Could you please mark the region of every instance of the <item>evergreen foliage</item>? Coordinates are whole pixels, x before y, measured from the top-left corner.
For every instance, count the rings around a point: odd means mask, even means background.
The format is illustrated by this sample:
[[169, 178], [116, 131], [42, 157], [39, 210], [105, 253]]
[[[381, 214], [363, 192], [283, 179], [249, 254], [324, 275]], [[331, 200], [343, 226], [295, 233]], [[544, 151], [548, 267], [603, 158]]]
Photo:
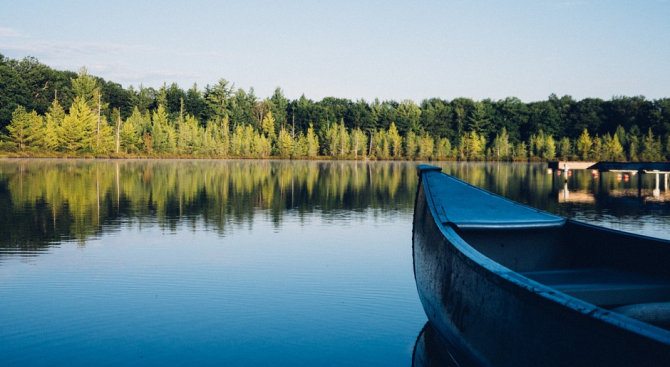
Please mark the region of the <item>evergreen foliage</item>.
[[459, 98], [450, 101], [433, 98], [416, 104], [412, 101], [354, 101], [331, 97], [315, 102], [303, 96], [296, 100], [287, 100], [280, 87], [267, 99], [258, 98], [252, 87], [246, 91], [223, 79], [200, 90], [196, 84], [185, 92], [176, 83], [166, 84], [157, 89], [141, 86], [124, 89], [118, 84], [90, 75], [84, 66], [78, 73], [54, 70], [32, 58], [17, 61], [0, 56], [0, 133], [3, 150], [12, 152], [87, 154], [103, 156], [114, 153], [170, 156], [266, 157], [275, 156], [291, 158], [327, 156], [340, 158], [502, 160], [555, 159], [654, 161], [670, 159], [670, 99], [647, 100], [642, 96], [617, 96], [608, 101], [589, 98], [578, 101], [569, 96], [550, 95], [547, 100], [525, 103], [513, 97], [497, 101]]

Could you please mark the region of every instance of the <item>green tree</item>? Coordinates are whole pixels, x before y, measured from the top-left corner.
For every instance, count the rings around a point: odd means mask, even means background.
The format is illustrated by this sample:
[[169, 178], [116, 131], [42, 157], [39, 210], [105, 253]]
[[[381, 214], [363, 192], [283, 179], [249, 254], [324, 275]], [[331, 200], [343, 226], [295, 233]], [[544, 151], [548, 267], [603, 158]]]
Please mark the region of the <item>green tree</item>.
[[484, 157], [485, 147], [485, 140], [483, 136], [479, 136], [474, 130], [461, 136], [459, 147], [459, 158], [466, 160], [479, 160]]
[[584, 128], [583, 132], [579, 138], [577, 144], [577, 148], [580, 154], [582, 160], [589, 160], [591, 157], [590, 152], [591, 154], [593, 142], [587, 130]]
[[367, 151], [367, 137], [365, 133], [358, 128], [355, 128], [351, 133], [351, 150], [355, 157], [361, 156], [365, 156]]
[[277, 138], [275, 131], [275, 119], [273, 116], [272, 111], [268, 111], [263, 118], [261, 125], [264, 136], [271, 142], [275, 142]]
[[526, 160], [528, 157], [528, 151], [526, 143], [523, 141], [520, 142], [514, 146], [514, 156], [515, 160]]
[[412, 159], [416, 157], [418, 152], [419, 144], [419, 138], [413, 131], [409, 131], [405, 137], [405, 151], [406, 157]]
[[243, 130], [242, 147], [242, 155], [245, 157], [251, 157], [254, 153], [253, 149], [254, 137], [257, 133], [255, 129], [250, 125], [246, 125]]
[[334, 156], [338, 154], [339, 146], [338, 141], [339, 143], [339, 126], [336, 124], [330, 124], [325, 127], [325, 131], [322, 133], [324, 144], [324, 154], [327, 155]]
[[[275, 119], [275, 132], [276, 130], [276, 124], [279, 123], [279, 125], [284, 126], [288, 121], [288, 112], [289, 100], [285, 97], [281, 88], [277, 87], [274, 92], [270, 100], [272, 102], [271, 106], [271, 110]], [[296, 127], [292, 125], [293, 129]]]
[[35, 142], [39, 142], [44, 131], [42, 127], [43, 121], [42, 117], [38, 115], [35, 111], [27, 112], [24, 107], [20, 106], [12, 113], [12, 120], [11, 124], [7, 126], [8, 136], [8, 140], [16, 145], [19, 150], [23, 150]]
[[59, 142], [61, 147], [67, 152], [92, 151], [93, 142], [96, 132], [96, 119], [86, 102], [82, 97], [76, 97], [70, 109], [69, 114], [64, 117], [63, 122], [58, 130]]
[[490, 123], [491, 119], [488, 114], [485, 107], [484, 103], [480, 102], [474, 102], [474, 109], [468, 118], [469, 121], [468, 128], [471, 131], [475, 131], [479, 135], [486, 136], [490, 129]]
[[179, 124], [177, 136], [177, 149], [179, 153], [191, 155], [200, 150], [201, 144], [201, 136], [204, 135], [202, 131], [200, 131], [198, 122], [193, 115], [187, 115], [184, 121]]
[[374, 132], [371, 141], [371, 150], [376, 158], [385, 158], [389, 157], [390, 153], [390, 147], [389, 140], [386, 133], [383, 129], [381, 129]]
[[591, 153], [592, 158], [598, 161], [600, 161], [604, 159], [602, 138], [600, 138], [597, 134], [593, 139], [593, 143]]
[[57, 99], [54, 99], [46, 114], [45, 119], [44, 144], [44, 149], [51, 151], [57, 150], [59, 146], [58, 131], [65, 117], [65, 111], [59, 103]]
[[[122, 150], [126, 153], [135, 153], [139, 151], [139, 147], [141, 140], [139, 137], [138, 130], [136, 126], [133, 118], [128, 118], [121, 126], [121, 130], [119, 133], [120, 146]], [[141, 119], [141, 115], [137, 109], [134, 110], [138, 111]]]
[[427, 159], [432, 157], [434, 153], [435, 142], [433, 138], [429, 134], [425, 133], [420, 137], [419, 142], [418, 153], [418, 157], [423, 159]]
[[[112, 126], [108, 125], [104, 119], [102, 119], [102, 122], [98, 123], [96, 127], [96, 131], [94, 133], [94, 137], [92, 140], [91, 151], [97, 154], [110, 152], [114, 150], [115, 144], [114, 130]], [[100, 121], [99, 118], [95, 120]], [[93, 141], [95, 142], [93, 145]]]
[[80, 67], [77, 78], [71, 79], [72, 91], [75, 98], [80, 98], [89, 108], [92, 112], [98, 108], [98, 100], [101, 92], [97, 82], [94, 77], [89, 74], [86, 67]]
[[450, 142], [449, 139], [445, 138], [441, 138], [438, 143], [436, 147], [436, 152], [435, 154], [438, 159], [442, 159], [452, 157], [452, 147]]
[[207, 106], [203, 97], [203, 93], [198, 89], [197, 84], [193, 83], [195, 84], [187, 91], [185, 95], [184, 102], [185, 113], [190, 114], [195, 117], [199, 121], [204, 121], [207, 119], [206, 110]]
[[503, 127], [501, 131], [495, 136], [492, 147], [493, 154], [496, 160], [500, 160], [509, 158], [510, 154], [510, 149], [509, 136], [505, 127]]
[[258, 157], [263, 158], [270, 156], [272, 149], [272, 145], [270, 140], [263, 134], [258, 132], [254, 134], [253, 154]]
[[555, 157], [556, 153], [556, 145], [553, 136], [549, 135], [545, 137], [545, 142], [544, 149], [542, 153], [542, 158], [548, 159], [552, 159]]
[[282, 128], [280, 131], [278, 138], [278, 145], [277, 147], [280, 157], [285, 158], [289, 158], [293, 152], [294, 146], [294, 142], [290, 134], [286, 130]]
[[414, 102], [409, 100], [405, 100], [400, 103], [397, 108], [397, 127], [400, 132], [406, 134], [411, 131], [417, 133], [420, 129], [420, 119], [422, 111]]
[[642, 147], [642, 151], [640, 156], [643, 161], [659, 161], [661, 158], [661, 152], [662, 152], [660, 140], [655, 138], [655, 137], [650, 127], [647, 135], [643, 137]]
[[569, 160], [572, 154], [572, 149], [570, 141], [570, 139], [566, 137], [564, 137], [559, 141], [558, 150], [558, 154], [561, 158], [565, 160]]
[[341, 119], [341, 122], [338, 128], [337, 143], [337, 148], [340, 156], [345, 156], [349, 154], [351, 141], [349, 134], [344, 124], [344, 119]]
[[242, 156], [244, 148], [244, 127], [238, 124], [233, 131], [230, 142], [230, 153], [235, 156]]
[[228, 117], [227, 116], [223, 118], [218, 117], [213, 120], [208, 120], [205, 132], [205, 138], [202, 145], [207, 145], [209, 154], [214, 154], [220, 156], [226, 156], [230, 153], [231, 147], [230, 126]]
[[151, 136], [153, 139], [153, 146], [156, 152], [161, 153], [173, 153], [176, 146], [175, 131], [172, 125], [168, 119], [168, 114], [163, 104], [160, 104], [157, 109], [153, 113], [152, 119]]
[[612, 139], [609, 143], [608, 151], [611, 153], [611, 157], [613, 161], [618, 161], [625, 160], [624, 149], [620, 142], [619, 141], [618, 135], [619, 134], [615, 133]]
[[305, 157], [307, 156], [308, 144], [306, 136], [301, 132], [299, 132], [297, 137], [294, 139], [295, 145], [294, 143], [294, 148], [292, 153], [291, 156], [297, 158]]
[[319, 140], [314, 131], [313, 125], [311, 124], [310, 124], [308, 129], [306, 138], [307, 142], [307, 150], [306, 155], [309, 157], [315, 157], [318, 155], [319, 147]]
[[210, 118], [214, 118], [218, 117], [222, 118], [230, 114], [231, 100], [233, 94], [232, 90], [233, 88], [228, 81], [224, 79], [220, 79], [214, 86], [207, 85], [205, 89], [204, 97], [207, 110], [207, 116]]
[[386, 136], [389, 142], [391, 150], [391, 154], [395, 157], [398, 158], [402, 157], [403, 152], [402, 149], [402, 138], [399, 134], [397, 129], [395, 123], [391, 122]]

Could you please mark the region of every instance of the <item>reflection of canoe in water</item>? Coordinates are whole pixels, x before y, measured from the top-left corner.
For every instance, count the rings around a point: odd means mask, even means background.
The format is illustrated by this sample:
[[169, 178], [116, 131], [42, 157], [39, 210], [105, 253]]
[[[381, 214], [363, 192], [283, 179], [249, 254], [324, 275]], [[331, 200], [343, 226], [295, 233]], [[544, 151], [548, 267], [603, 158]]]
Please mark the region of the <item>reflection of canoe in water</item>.
[[413, 230], [414, 268], [418, 292], [426, 314], [438, 333], [450, 346], [456, 360], [467, 359], [484, 366], [654, 366], [670, 364], [670, 330], [670, 290], [670, 242], [611, 230], [569, 220], [521, 205], [482, 190], [440, 172], [438, 167], [420, 166], [420, 179], [415, 206]]
[[446, 347], [441, 341], [432, 325], [428, 322], [421, 331], [416, 341], [413, 352], [412, 359], [412, 367], [458, 367]]

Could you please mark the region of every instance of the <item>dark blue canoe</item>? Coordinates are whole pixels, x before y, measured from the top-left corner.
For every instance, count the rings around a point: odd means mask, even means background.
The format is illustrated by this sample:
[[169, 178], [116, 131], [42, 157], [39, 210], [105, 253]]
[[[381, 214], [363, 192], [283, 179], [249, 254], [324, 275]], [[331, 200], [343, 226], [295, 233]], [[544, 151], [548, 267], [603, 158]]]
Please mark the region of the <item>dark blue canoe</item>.
[[440, 168], [421, 165], [419, 169], [420, 180], [416, 199], [413, 224], [413, 248], [414, 270], [419, 296], [429, 320], [455, 359], [463, 365], [499, 366], [670, 366], [670, 242], [599, 227], [567, 219], [524, 206], [478, 188], [440, 172]]

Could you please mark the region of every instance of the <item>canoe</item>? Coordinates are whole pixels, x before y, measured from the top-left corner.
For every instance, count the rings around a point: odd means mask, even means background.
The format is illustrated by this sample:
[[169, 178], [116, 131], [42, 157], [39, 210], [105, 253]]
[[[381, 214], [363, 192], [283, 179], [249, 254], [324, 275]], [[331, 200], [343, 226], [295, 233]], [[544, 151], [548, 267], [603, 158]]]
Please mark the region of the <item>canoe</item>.
[[421, 165], [413, 219], [413, 253], [414, 273], [419, 296], [429, 321], [456, 361], [463, 365], [494, 366], [669, 366], [670, 360], [670, 242], [600, 227], [557, 216], [519, 204], [483, 190], [441, 172], [440, 168]]

